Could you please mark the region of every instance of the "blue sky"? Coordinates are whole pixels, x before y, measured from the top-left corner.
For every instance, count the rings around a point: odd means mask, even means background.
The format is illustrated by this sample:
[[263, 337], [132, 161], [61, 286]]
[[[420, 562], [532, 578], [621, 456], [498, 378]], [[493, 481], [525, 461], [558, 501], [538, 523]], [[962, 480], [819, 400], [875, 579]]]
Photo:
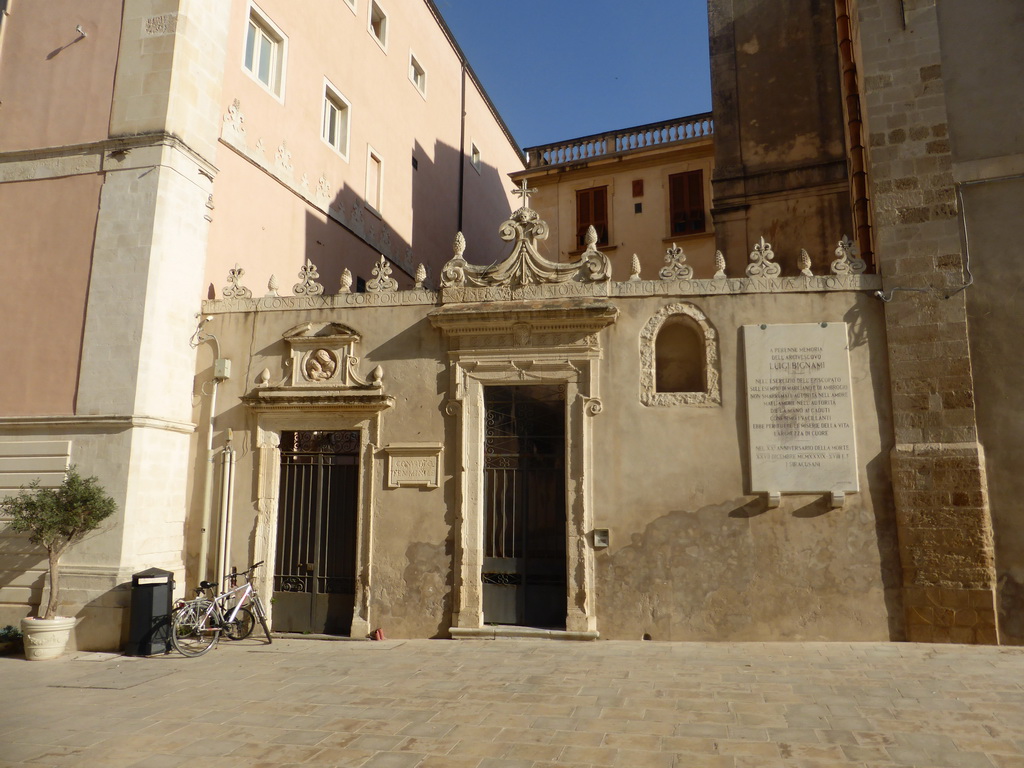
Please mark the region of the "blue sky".
[[519, 145], [526, 147], [707, 111], [711, 108], [706, 0], [516, 0], [434, 0]]

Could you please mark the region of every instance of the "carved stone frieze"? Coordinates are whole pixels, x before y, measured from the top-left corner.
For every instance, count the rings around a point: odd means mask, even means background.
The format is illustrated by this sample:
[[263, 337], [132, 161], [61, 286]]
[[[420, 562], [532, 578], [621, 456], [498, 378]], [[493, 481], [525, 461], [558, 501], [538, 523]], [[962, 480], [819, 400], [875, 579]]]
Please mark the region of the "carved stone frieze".
[[[687, 405], [708, 406], [721, 404], [718, 345], [717, 334], [702, 311], [694, 305], [687, 303], [675, 303], [664, 307], [648, 321], [640, 335], [640, 399], [645, 406], [674, 406]], [[704, 391], [663, 393], [657, 392], [655, 375], [656, 363], [656, 342], [658, 334], [665, 322], [674, 315], [684, 315], [692, 319], [701, 329], [705, 357], [704, 362]]]
[[349, 327], [336, 323], [316, 323], [306, 322], [287, 331], [282, 335], [289, 347], [290, 387], [328, 387], [332, 389], [345, 389], [364, 388], [379, 389], [382, 385], [383, 373], [378, 365], [366, 379], [357, 374], [359, 358], [354, 354], [361, 337]]

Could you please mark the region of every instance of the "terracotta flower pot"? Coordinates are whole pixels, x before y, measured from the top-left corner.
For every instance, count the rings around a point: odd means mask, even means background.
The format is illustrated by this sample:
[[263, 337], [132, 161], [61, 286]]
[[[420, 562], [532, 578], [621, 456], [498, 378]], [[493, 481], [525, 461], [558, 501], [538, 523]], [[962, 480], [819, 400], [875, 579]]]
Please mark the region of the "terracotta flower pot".
[[28, 617], [21, 620], [20, 628], [23, 634], [25, 655], [27, 660], [45, 660], [59, 658], [64, 652], [72, 631], [78, 622], [77, 618], [56, 617], [50, 620]]

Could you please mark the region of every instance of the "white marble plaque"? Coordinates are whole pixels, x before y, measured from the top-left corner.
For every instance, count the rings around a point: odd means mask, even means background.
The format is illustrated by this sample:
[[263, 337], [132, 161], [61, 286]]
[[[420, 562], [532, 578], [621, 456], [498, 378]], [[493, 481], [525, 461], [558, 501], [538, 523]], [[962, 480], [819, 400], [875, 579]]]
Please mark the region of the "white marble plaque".
[[748, 419], [752, 492], [845, 492], [858, 490], [858, 483], [847, 326], [842, 322], [777, 325], [749, 325], [743, 327], [746, 369]]
[[385, 447], [388, 457], [387, 474], [388, 488], [411, 487], [437, 488], [440, 483], [440, 457], [442, 445], [434, 443], [393, 443]]

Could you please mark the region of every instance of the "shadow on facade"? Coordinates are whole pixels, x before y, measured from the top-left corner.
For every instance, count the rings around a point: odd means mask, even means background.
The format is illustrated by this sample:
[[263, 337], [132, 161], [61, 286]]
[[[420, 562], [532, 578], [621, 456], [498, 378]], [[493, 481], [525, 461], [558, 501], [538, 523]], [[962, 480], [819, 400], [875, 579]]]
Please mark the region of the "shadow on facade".
[[468, 156], [451, 146], [437, 140], [429, 153], [418, 141], [412, 145], [409, 157], [390, 158], [383, 168], [378, 207], [373, 204], [365, 186], [361, 190], [346, 182], [329, 205], [330, 216], [307, 209], [303, 261], [308, 258], [317, 268], [326, 295], [337, 294], [342, 273], [347, 267], [353, 275], [352, 291], [362, 290], [365, 283], [373, 278], [372, 271], [382, 254], [388, 259], [400, 289], [412, 288], [417, 264], [424, 263], [428, 272], [427, 286], [436, 289], [441, 268], [451, 257], [454, 237], [460, 226], [470, 244], [467, 257], [486, 264], [500, 255], [503, 244], [496, 234], [501, 223], [508, 217], [507, 188], [512, 184], [492, 165], [481, 163], [477, 169]]

